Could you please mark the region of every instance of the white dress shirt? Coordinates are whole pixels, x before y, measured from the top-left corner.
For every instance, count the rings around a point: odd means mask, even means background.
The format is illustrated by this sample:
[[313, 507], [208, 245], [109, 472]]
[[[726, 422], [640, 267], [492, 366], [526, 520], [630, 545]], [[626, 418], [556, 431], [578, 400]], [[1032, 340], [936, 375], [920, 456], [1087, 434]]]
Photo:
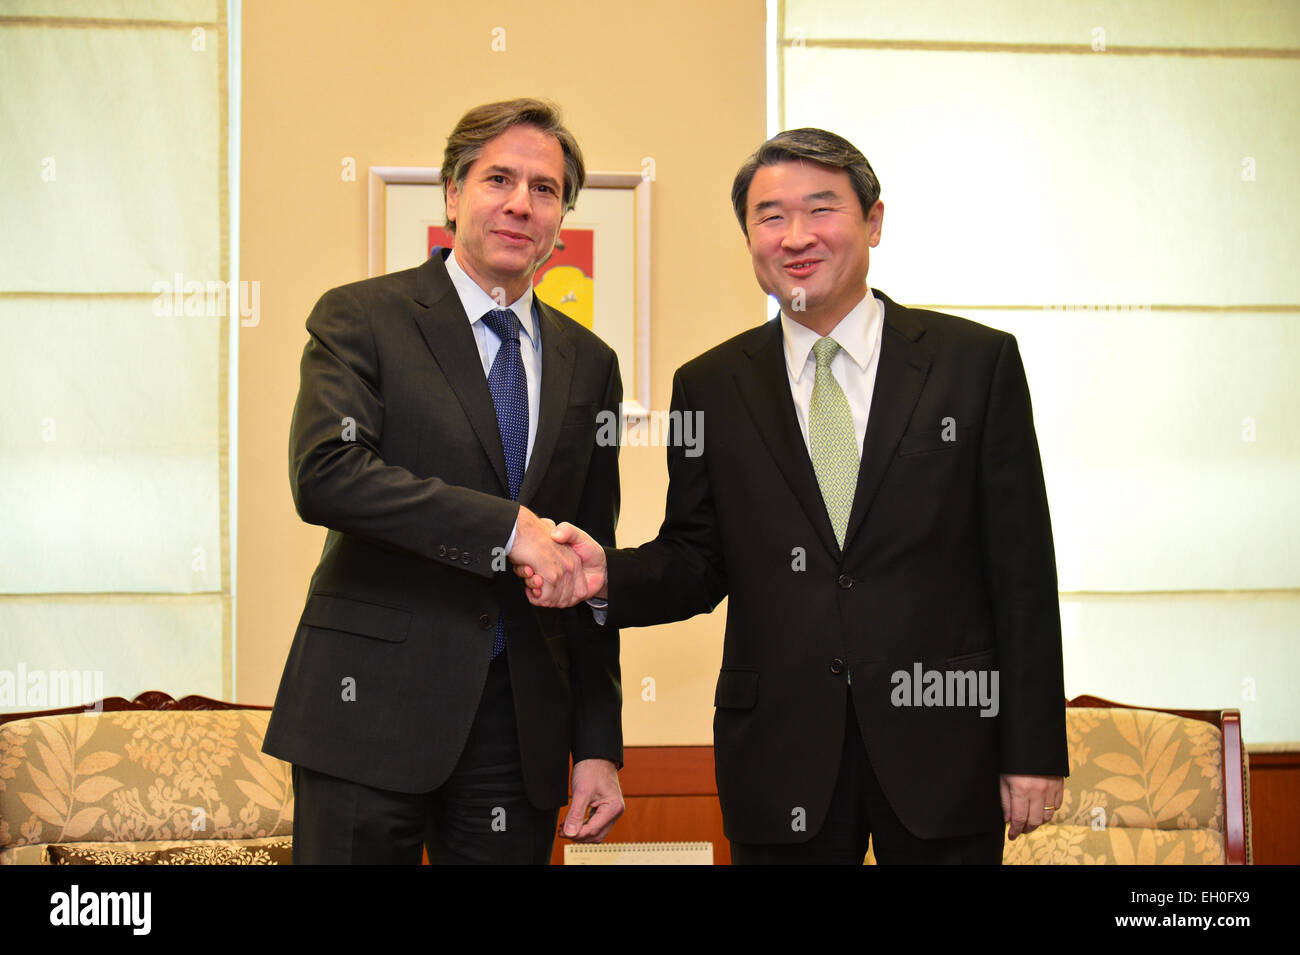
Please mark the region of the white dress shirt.
[[[884, 305], [865, 287], [865, 296], [827, 335], [841, 346], [831, 361], [831, 373], [845, 394], [852, 413], [859, 457], [862, 453], [877, 372], [883, 328]], [[782, 312], [781, 319], [789, 384], [805, 446], [811, 455], [808, 416], [816, 372], [816, 359], [812, 349], [821, 336]]]
[[[506, 307], [520, 320], [520, 351], [526, 375], [529, 417], [525, 464], [530, 460], [536, 433], [540, 401], [541, 361], [540, 325], [533, 311], [533, 291], [531, 283], [522, 296]], [[448, 274], [471, 324], [486, 379], [502, 342], [481, 319], [488, 312], [502, 307], [467, 274], [457, 260], [457, 254], [454, 250], [445, 260]], [[515, 540], [515, 529], [513, 529], [505, 546], [505, 554], [509, 554]]]

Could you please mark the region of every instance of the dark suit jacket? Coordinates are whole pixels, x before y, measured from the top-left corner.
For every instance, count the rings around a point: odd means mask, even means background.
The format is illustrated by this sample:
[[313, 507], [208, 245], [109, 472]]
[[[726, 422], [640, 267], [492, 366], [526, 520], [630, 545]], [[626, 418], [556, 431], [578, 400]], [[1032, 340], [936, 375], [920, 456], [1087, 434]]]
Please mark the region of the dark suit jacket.
[[[330, 528], [279, 688], [263, 748], [276, 757], [370, 786], [411, 793], [433, 790], [449, 777], [468, 735], [487, 674], [498, 611], [507, 614], [507, 650], [519, 731], [522, 767], [530, 802], [549, 809], [568, 801], [568, 756], [622, 761], [618, 634], [596, 628], [589, 609], [534, 611], [502, 554], [519, 507], [508, 498], [505, 458], [493, 404], [473, 333], [439, 253], [418, 267], [327, 291], [311, 313], [290, 440], [291, 487], [301, 518]], [[536, 437], [518, 501], [541, 515], [575, 523], [612, 545], [619, 502], [617, 446], [596, 446], [597, 414], [619, 409], [621, 382], [615, 353], [592, 333], [540, 302], [542, 380]]]
[[[703, 414], [703, 454], [691, 458], [679, 444], [668, 449], [670, 481], [665, 519], [657, 539], [634, 550], [609, 550], [609, 625], [644, 626], [707, 612], [729, 594], [723, 659], [715, 696], [716, 771], [727, 836], [744, 843], [799, 843], [819, 831], [836, 781], [850, 689], [872, 764], [892, 807], [908, 829], [921, 838], [954, 837], [1001, 826], [998, 773], [1067, 774], [1057, 579], [1046, 496], [1023, 367], [1013, 336], [956, 317], [899, 306], [877, 291], [886, 308], [880, 360], [844, 552], [835, 540], [790, 396], [779, 318], [736, 337], [683, 366], [674, 377], [672, 409]], [[925, 672], [999, 670], [999, 713], [981, 718], [978, 706], [893, 706], [894, 672], [913, 674], [917, 662]], [[956, 429], [944, 441], [944, 418]]]

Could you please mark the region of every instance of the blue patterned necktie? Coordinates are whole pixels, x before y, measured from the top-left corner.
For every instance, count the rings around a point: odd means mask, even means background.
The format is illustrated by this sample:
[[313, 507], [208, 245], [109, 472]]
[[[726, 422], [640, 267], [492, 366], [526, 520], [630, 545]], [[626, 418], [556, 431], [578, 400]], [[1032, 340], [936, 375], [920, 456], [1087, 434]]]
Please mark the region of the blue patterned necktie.
[[[501, 341], [488, 376], [488, 383], [496, 414], [505, 456], [510, 499], [518, 500], [525, 468], [529, 422], [527, 380], [522, 358], [518, 319], [511, 310], [491, 310], [482, 317], [485, 324]], [[505, 633], [504, 616], [499, 614], [492, 653], [494, 659], [505, 649]]]

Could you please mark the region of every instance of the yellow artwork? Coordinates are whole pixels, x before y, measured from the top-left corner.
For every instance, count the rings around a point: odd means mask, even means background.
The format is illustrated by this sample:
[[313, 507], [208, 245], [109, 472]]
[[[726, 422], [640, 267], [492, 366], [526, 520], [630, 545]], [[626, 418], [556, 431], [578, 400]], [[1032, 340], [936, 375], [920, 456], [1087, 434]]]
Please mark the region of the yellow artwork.
[[549, 268], [535, 288], [535, 292], [543, 302], [561, 311], [588, 329], [593, 328], [594, 282], [580, 268], [570, 265], [562, 265]]

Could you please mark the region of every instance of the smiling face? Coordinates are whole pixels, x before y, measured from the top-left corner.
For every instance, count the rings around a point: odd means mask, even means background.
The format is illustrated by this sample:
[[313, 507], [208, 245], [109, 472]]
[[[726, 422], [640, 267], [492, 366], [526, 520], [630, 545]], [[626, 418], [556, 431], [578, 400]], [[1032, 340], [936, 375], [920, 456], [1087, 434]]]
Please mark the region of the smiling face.
[[564, 155], [558, 140], [532, 125], [515, 125], [487, 143], [467, 171], [462, 185], [450, 181], [446, 191], [447, 219], [455, 222], [457, 261], [488, 295], [497, 287], [505, 289], [505, 304], [516, 301], [528, 287], [536, 268], [551, 254], [563, 219]]
[[788, 161], [758, 167], [750, 184], [746, 201], [747, 245], [751, 253], [755, 274], [762, 289], [777, 298], [786, 315], [824, 336], [863, 298], [869, 263], [869, 249], [880, 243], [884, 203], [877, 201], [865, 217], [847, 171], [809, 161]]

